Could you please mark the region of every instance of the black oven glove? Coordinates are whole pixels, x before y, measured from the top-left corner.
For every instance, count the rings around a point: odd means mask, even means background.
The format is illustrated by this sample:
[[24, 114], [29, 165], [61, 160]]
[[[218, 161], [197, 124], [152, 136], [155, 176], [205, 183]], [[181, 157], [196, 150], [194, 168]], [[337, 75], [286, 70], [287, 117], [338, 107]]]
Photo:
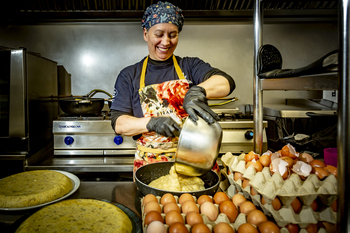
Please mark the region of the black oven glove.
[[198, 121], [198, 116], [202, 117], [206, 122], [211, 124], [220, 119], [218, 115], [214, 112], [212, 111], [208, 105], [206, 96], [206, 92], [204, 88], [199, 86], [194, 86], [190, 88], [186, 94], [183, 102], [183, 106], [185, 110], [188, 114], [190, 119], [194, 122]]
[[146, 127], [149, 132], [153, 131], [161, 135], [169, 137], [179, 136], [180, 135], [181, 127], [170, 117], [152, 117], [148, 123], [147, 123]]

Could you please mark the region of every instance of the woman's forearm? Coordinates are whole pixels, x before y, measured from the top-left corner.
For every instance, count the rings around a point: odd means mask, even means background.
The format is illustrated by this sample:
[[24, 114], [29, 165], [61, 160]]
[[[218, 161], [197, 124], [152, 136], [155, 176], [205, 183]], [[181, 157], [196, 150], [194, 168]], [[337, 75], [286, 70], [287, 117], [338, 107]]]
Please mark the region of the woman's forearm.
[[139, 118], [132, 116], [127, 115], [123, 115], [119, 117], [118, 118], [115, 125], [115, 131], [117, 134], [121, 134], [127, 136], [132, 136], [148, 132], [146, 126], [150, 119], [150, 117], [145, 117]]
[[214, 75], [205, 81], [197, 85], [203, 87], [206, 91], [206, 98], [210, 99], [211, 98], [219, 98], [227, 96], [230, 92], [230, 85], [227, 79], [224, 77], [220, 75]]

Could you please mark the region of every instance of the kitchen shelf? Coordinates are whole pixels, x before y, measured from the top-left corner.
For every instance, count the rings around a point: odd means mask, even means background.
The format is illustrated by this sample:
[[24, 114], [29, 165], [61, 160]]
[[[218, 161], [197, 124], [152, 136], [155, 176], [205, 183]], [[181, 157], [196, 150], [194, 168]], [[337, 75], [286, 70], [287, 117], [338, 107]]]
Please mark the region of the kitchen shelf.
[[303, 76], [295, 77], [291, 77], [262, 79], [260, 80], [261, 84], [261, 90], [338, 90], [338, 72], [333, 72], [331, 73], [327, 73], [307, 75]]

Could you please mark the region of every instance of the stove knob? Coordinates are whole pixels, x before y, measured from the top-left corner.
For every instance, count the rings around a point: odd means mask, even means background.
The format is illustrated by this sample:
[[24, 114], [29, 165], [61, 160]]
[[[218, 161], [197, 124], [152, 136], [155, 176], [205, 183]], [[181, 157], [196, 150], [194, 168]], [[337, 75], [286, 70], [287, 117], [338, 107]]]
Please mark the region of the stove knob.
[[114, 143], [118, 145], [119, 145], [123, 143], [123, 139], [122, 136], [119, 135], [114, 137]]
[[64, 142], [66, 145], [70, 145], [73, 144], [74, 140], [74, 138], [70, 136], [68, 136], [64, 138]]
[[245, 134], [245, 138], [249, 140], [253, 139], [254, 135], [253, 131], [247, 131]]

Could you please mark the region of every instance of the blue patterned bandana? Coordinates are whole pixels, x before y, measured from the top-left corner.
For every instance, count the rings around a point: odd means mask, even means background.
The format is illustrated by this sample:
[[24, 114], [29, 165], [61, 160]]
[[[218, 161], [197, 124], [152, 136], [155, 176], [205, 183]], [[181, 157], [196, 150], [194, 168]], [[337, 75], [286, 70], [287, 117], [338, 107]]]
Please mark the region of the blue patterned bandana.
[[162, 3], [164, 2], [159, 1], [157, 4], [154, 4], [148, 7], [145, 11], [142, 20], [142, 28], [146, 28], [147, 30], [153, 26], [160, 23], [169, 23], [174, 24], [178, 26], [179, 32], [183, 29], [182, 28], [184, 21], [184, 17], [182, 14], [182, 10], [178, 7], [173, 5], [173, 4], [166, 2]]

